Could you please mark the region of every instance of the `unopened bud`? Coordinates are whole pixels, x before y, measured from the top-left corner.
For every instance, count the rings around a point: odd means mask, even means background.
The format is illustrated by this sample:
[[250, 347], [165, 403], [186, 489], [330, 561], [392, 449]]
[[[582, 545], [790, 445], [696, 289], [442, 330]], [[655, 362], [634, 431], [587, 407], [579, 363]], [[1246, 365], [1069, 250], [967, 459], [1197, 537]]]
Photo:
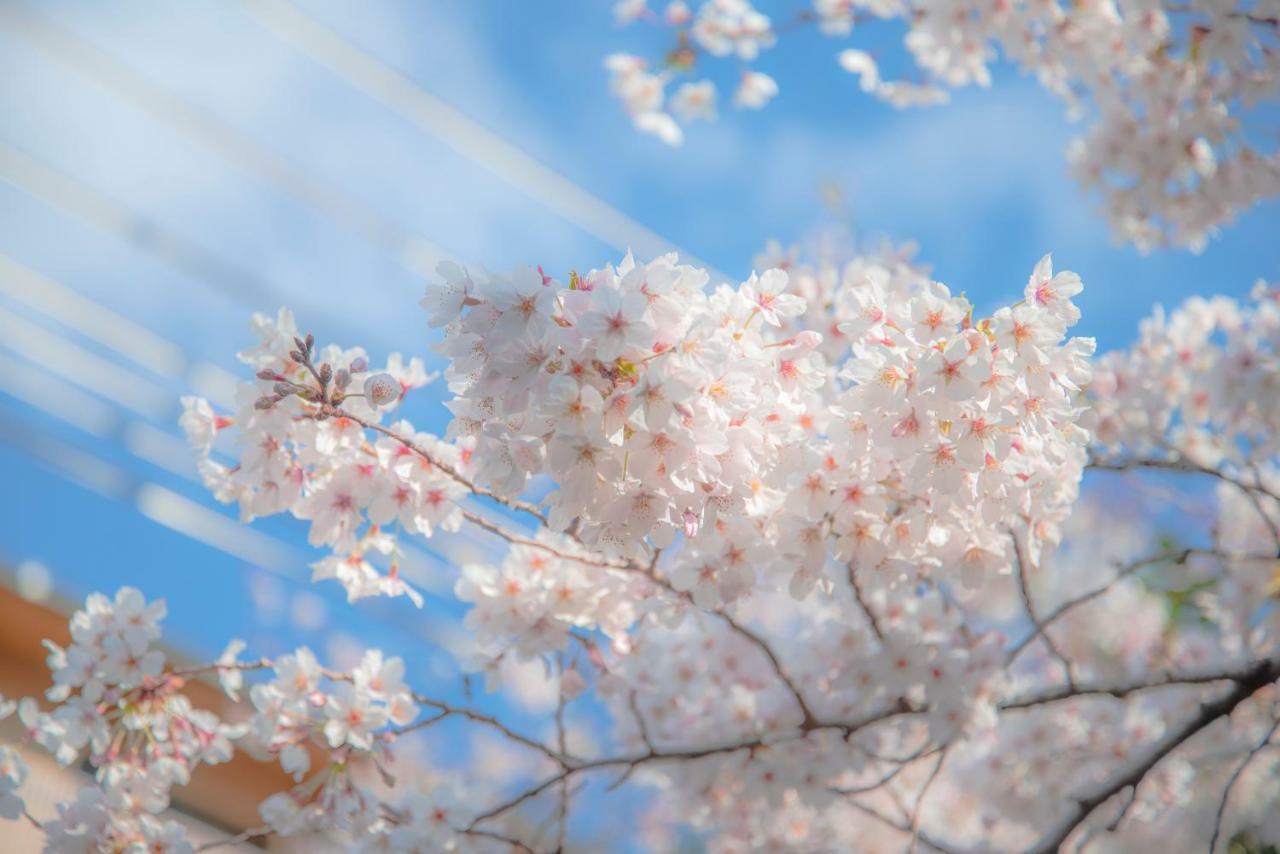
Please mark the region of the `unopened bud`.
[[336, 371], [335, 384], [338, 389], [344, 389], [350, 384], [351, 376], [348, 369], [343, 368]]
[[273, 387], [274, 392], [278, 395], [283, 397], [294, 393], [294, 387], [287, 383], [283, 382], [278, 382]]
[[306, 343], [301, 337], [295, 336], [293, 339], [297, 350], [305, 352], [308, 348]]
[[278, 379], [278, 375], [273, 370], [265, 368], [256, 373], [257, 378], [261, 380], [265, 380], [269, 381]]
[[277, 401], [275, 398], [263, 396], [257, 399], [254, 405], [256, 410], [267, 410], [272, 408]]
[[331, 365], [328, 363], [324, 363], [319, 370], [319, 376], [322, 384], [327, 384], [332, 380], [333, 372]]
[[401, 385], [394, 377], [386, 373], [381, 373], [370, 376], [365, 382], [364, 387], [365, 397], [371, 406], [380, 407], [390, 405], [398, 400], [402, 391]]
[[289, 355], [293, 361], [300, 364], [304, 363], [306, 359], [300, 350], [292, 350]]
[[345, 399], [346, 395], [341, 391], [334, 391], [330, 397], [330, 402], [332, 406], [340, 406]]
[[367, 360], [363, 357], [358, 357], [351, 362], [349, 366], [349, 370], [351, 374], [355, 374], [362, 373], [368, 370], [368, 365]]
[[807, 350], [812, 350], [819, 346], [823, 340], [823, 336], [818, 332], [811, 330], [806, 330], [797, 334], [795, 338], [797, 345]]
[[310, 354], [314, 349], [314, 337], [312, 334], [308, 333], [305, 340], [305, 351]]

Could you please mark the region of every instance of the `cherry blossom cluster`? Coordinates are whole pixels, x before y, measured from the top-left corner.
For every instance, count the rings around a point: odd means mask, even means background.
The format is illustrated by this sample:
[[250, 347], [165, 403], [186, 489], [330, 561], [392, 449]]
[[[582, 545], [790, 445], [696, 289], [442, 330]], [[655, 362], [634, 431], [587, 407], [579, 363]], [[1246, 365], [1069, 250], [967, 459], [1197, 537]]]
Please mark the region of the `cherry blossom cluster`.
[[[239, 503], [242, 521], [286, 511], [311, 522], [310, 543], [331, 548], [333, 554], [313, 564], [315, 579], [338, 579], [352, 601], [374, 595], [407, 595], [420, 603], [420, 596], [400, 577], [394, 530], [429, 535], [435, 528], [456, 529], [461, 521], [457, 500], [464, 492], [454, 467], [462, 464], [461, 450], [423, 435], [423, 453], [414, 453], [401, 441], [385, 438], [372, 442], [366, 435], [408, 390], [430, 381], [419, 358], [406, 362], [393, 355], [383, 372], [371, 373], [363, 350], [328, 347], [317, 352], [313, 341], [298, 337], [291, 312], [282, 309], [275, 320], [259, 315], [252, 319], [259, 343], [239, 356], [256, 373], [256, 381], [239, 386], [236, 413], [218, 415], [204, 399], [184, 397], [181, 424], [198, 455], [199, 471], [207, 487], [222, 501]], [[221, 464], [215, 456], [215, 443], [225, 431], [233, 434], [240, 456], [232, 466]], [[413, 436], [412, 426], [403, 422], [396, 425], [398, 435]]]
[[[466, 818], [447, 786], [429, 791], [401, 784], [392, 800], [384, 797], [394, 786], [391, 748], [399, 735], [412, 731], [419, 705], [404, 681], [404, 662], [370, 649], [353, 670], [340, 672], [324, 668], [306, 647], [273, 660], [236, 661], [244, 642], [233, 641], [215, 663], [185, 667], [168, 666], [157, 648], [164, 602], [147, 603], [136, 589], [122, 588], [113, 599], [93, 593], [69, 621], [73, 643], [64, 650], [47, 640], [52, 685], [44, 697], [53, 707], [45, 711], [36, 698], [0, 702], [0, 721], [17, 713], [29, 745], [47, 750], [65, 767], [83, 760], [95, 770], [96, 784], [82, 787], [71, 801], [58, 804], [54, 816], [38, 817], [28, 812], [19, 790], [30, 774], [21, 753], [10, 745], [0, 745], [0, 819], [29, 821], [43, 833], [47, 852], [140, 851], [185, 854], [196, 851], [185, 824], [170, 811], [171, 788], [186, 785], [201, 766], [227, 762], [238, 749], [256, 757], [275, 757], [299, 784], [266, 799], [259, 808], [265, 823], [254, 835], [341, 831], [361, 850], [454, 850]], [[271, 678], [254, 682], [248, 692], [253, 712], [245, 724], [228, 725], [211, 712], [194, 708], [183, 690], [189, 679], [216, 676], [229, 699], [239, 701], [247, 672], [270, 670]], [[464, 712], [427, 699], [437, 707], [436, 719]]]
[[1275, 459], [1280, 449], [1280, 288], [1258, 281], [1247, 304], [1226, 297], [1192, 298], [1172, 312], [1158, 311], [1140, 326], [1138, 343], [1129, 351], [1107, 355], [1098, 361], [1091, 393], [1097, 414], [1097, 442], [1111, 453], [1151, 456], [1208, 468], [1227, 467], [1242, 475]]
[[659, 64], [622, 52], [606, 58], [612, 88], [638, 128], [676, 146], [683, 140], [682, 124], [716, 117], [717, 84], [701, 76], [708, 59], [733, 57], [746, 66], [736, 85], [735, 106], [760, 109], [779, 92], [776, 80], [750, 66], [762, 50], [773, 47], [782, 31], [814, 23], [824, 35], [848, 40], [866, 21], [897, 20], [905, 26], [903, 46], [915, 80], [893, 79], [880, 68], [882, 59], [857, 48], [845, 48], [837, 57], [840, 67], [857, 78], [859, 90], [897, 107], [929, 106], [947, 101], [949, 87], [990, 86], [992, 65], [1000, 58], [1014, 64], [1062, 101], [1073, 117], [1088, 116], [1089, 126], [1068, 150], [1072, 170], [1085, 188], [1100, 192], [1115, 235], [1144, 249], [1168, 243], [1197, 249], [1239, 211], [1280, 192], [1280, 153], [1248, 128], [1258, 104], [1274, 100], [1280, 78], [1280, 6], [1272, 0], [1180, 4], [1137, 2], [977, 2], [962, 0], [924, 4], [885, 0], [817, 0], [793, 19], [777, 25], [747, 0], [704, 0], [695, 12], [679, 0], [651, 10], [646, 0], [621, 0], [614, 8], [621, 25], [643, 20], [671, 29], [675, 45]]
[[[190, 851], [182, 825], [161, 815], [169, 806], [171, 788], [186, 785], [199, 766], [228, 762], [233, 752], [231, 740], [241, 735], [241, 728], [223, 723], [211, 712], [194, 708], [182, 691], [185, 679], [181, 671], [165, 667], [164, 654], [153, 646], [160, 636], [159, 620], [165, 615], [164, 602], [147, 603], [140, 592], [126, 586], [113, 599], [94, 593], [70, 619], [71, 645], [64, 649], [46, 640], [52, 685], [44, 697], [53, 707], [43, 711], [35, 698], [23, 698], [15, 707], [28, 739], [48, 751], [65, 767], [84, 758], [95, 768], [97, 785], [82, 789], [74, 801], [58, 806], [58, 816], [42, 823], [50, 850], [127, 850]], [[11, 819], [24, 810], [14, 791], [27, 774], [22, 759], [6, 746], [3, 751], [5, 766], [4, 814]]]
[[[306, 831], [339, 829], [358, 837], [386, 832], [390, 826], [383, 820], [381, 797], [358, 773], [372, 766], [383, 771], [391, 759], [389, 747], [398, 729], [408, 726], [418, 715], [418, 708], [403, 679], [404, 662], [397, 658], [385, 659], [378, 650], [370, 650], [349, 674], [324, 670], [310, 649], [301, 648], [270, 663], [275, 678], [252, 685], [250, 696], [255, 712], [249, 723], [249, 740], [278, 758], [282, 768], [300, 782], [296, 787], [268, 798], [260, 807], [267, 824], [277, 833], [291, 835]], [[326, 757], [323, 768], [312, 769], [313, 753]]]
[[[338, 578], [352, 596], [414, 594], [398, 576], [399, 537], [465, 529], [505, 540], [504, 554], [460, 566], [454, 592], [469, 608], [460, 664], [498, 689], [509, 661], [542, 661], [559, 680], [555, 747], [491, 716], [410, 690], [402, 662], [370, 651], [352, 671], [328, 670], [305, 648], [272, 661], [238, 662], [239, 642], [200, 673], [218, 674], [229, 697], [248, 693], [249, 723], [235, 730], [180, 705], [181, 678], [151, 646], [159, 613], [126, 590], [114, 605], [97, 596], [72, 620], [76, 646], [52, 652], [54, 711], [18, 706], [36, 741], [70, 759], [87, 747], [104, 781], [45, 825], [85, 833], [179, 834], [156, 818], [174, 780], [238, 746], [276, 761], [296, 782], [260, 807], [270, 833], [334, 835], [361, 850], [560, 849], [575, 794], [592, 774], [612, 773], [655, 791], [648, 829], [659, 849], [674, 825], [694, 828], [714, 850], [889, 848], [1048, 850], [1068, 841], [1131, 849], [1171, 832], [1264, 843], [1280, 838], [1263, 805], [1277, 785], [1270, 740], [1275, 731], [1277, 536], [1275, 290], [1260, 285], [1250, 306], [1198, 301], [1146, 323], [1134, 349], [1094, 360], [1092, 340], [1070, 338], [1081, 280], [1041, 259], [1016, 302], [982, 318], [900, 247], [809, 265], [775, 244], [756, 261], [760, 271], [734, 287], [667, 256], [555, 278], [529, 267], [502, 275], [443, 263], [423, 302], [452, 397], [442, 437], [381, 416], [427, 376], [417, 360], [371, 373], [363, 351], [321, 347], [297, 331], [288, 313], [254, 322], [261, 343], [241, 356], [254, 373], [229, 416], [190, 398], [182, 418], [210, 488], [249, 517], [287, 511], [309, 524], [311, 542], [332, 552], [314, 564], [317, 579]], [[407, 785], [398, 740], [445, 718], [463, 719], [534, 755], [527, 784], [491, 780], [444, 792]], [[1215, 478], [1207, 541], [1160, 542], [1155, 529], [1078, 494], [1086, 468]], [[171, 719], [157, 752], [142, 759], [112, 735], [116, 712], [100, 711], [112, 750], [100, 757], [81, 697], [118, 702], [146, 690], [162, 698]], [[565, 707], [588, 694], [602, 701], [615, 725], [605, 745], [578, 753], [565, 736]], [[7, 752], [0, 806], [12, 813], [23, 767]], [[550, 803], [558, 843], [524, 817]], [[202, 753], [169, 733], [216, 733]], [[125, 784], [149, 797], [122, 803], [113, 793]]]

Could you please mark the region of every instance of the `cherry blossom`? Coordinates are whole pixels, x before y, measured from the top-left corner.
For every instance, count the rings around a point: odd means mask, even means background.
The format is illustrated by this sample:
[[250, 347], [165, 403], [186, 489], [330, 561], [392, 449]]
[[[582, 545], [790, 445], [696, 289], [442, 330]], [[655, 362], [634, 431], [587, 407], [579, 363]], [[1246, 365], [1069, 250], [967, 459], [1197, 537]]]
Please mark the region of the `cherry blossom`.
[[[610, 58], [614, 89], [640, 127], [677, 146], [684, 135], [674, 118], [662, 110], [662, 87], [686, 74], [702, 75], [698, 87], [715, 85], [706, 74], [729, 58], [749, 64], [778, 41], [779, 34], [814, 23], [824, 36], [858, 42], [862, 24], [874, 21], [896, 21], [902, 32], [902, 57], [885, 57], [852, 46], [837, 52], [837, 65], [856, 77], [859, 90], [901, 109], [946, 103], [951, 88], [991, 85], [993, 65], [1004, 60], [1033, 76], [1086, 128], [1067, 151], [1070, 168], [1084, 188], [1099, 195], [1115, 236], [1145, 250], [1166, 244], [1198, 249], [1241, 211], [1280, 192], [1280, 154], [1257, 128], [1257, 105], [1275, 99], [1280, 13], [1273, 2], [1178, 3], [984, 3], [956, 0], [920, 6], [893, 0], [818, 0], [777, 25], [746, 0], [704, 0], [695, 14], [651, 14], [644, 3], [627, 0], [616, 7], [619, 23], [644, 22], [671, 29], [675, 47], [653, 72], [641, 57]], [[735, 105], [759, 110], [779, 92], [776, 81], [749, 66], [739, 76]], [[702, 111], [689, 113], [681, 98], [681, 120], [709, 117]], [[912, 66], [898, 79], [883, 67]]]
[[[443, 436], [382, 416], [428, 376], [422, 363], [388, 358], [386, 391], [356, 392], [372, 372], [363, 350], [318, 345], [286, 313], [253, 319], [258, 344], [241, 354], [251, 373], [228, 416], [192, 399], [182, 417], [209, 488], [247, 517], [290, 512], [324, 555], [313, 563], [316, 581], [339, 580], [352, 600], [374, 595], [418, 597], [399, 574], [400, 538], [460, 531], [497, 544], [457, 566], [452, 595], [468, 609], [455, 651], [461, 668], [495, 691], [521, 667], [544, 673], [556, 708], [544, 739], [487, 710], [441, 697], [441, 678], [374, 649], [343, 670], [305, 649], [249, 660], [236, 640], [209, 664], [176, 668], [158, 648], [165, 607], [130, 588], [89, 598], [70, 620], [71, 644], [47, 644], [50, 686], [44, 697], [12, 703], [28, 745], [94, 768], [94, 782], [50, 816], [26, 816], [18, 799], [26, 768], [14, 748], [0, 748], [0, 810], [40, 825], [52, 848], [191, 850], [180, 826], [164, 818], [174, 787], [240, 751], [277, 763], [293, 782], [257, 806], [267, 834], [319, 833], [356, 850], [561, 850], [573, 843], [570, 816], [592, 789], [645, 788], [644, 831], [660, 849], [693, 832], [712, 850], [1147, 850], [1173, 837], [1217, 851], [1280, 843], [1274, 737], [1280, 731], [1277, 584], [1280, 541], [1279, 289], [1259, 282], [1248, 301], [1197, 298], [1146, 320], [1132, 349], [1095, 358], [1092, 339], [1073, 337], [1081, 279], [1041, 258], [1015, 302], [984, 316], [914, 259], [914, 247], [887, 244], [867, 254], [805, 262], [796, 251], [770, 246], [745, 282], [722, 283], [670, 255], [555, 276], [526, 267], [506, 274], [443, 264], [423, 303], [450, 394]], [[511, 771], [435, 785], [411, 739], [445, 720], [480, 729], [523, 757]], [[191, 704], [183, 686], [203, 676], [248, 707], [245, 724], [232, 726]], [[1168, 535], [1153, 508], [1170, 504], [1163, 479], [1198, 479], [1214, 487], [1175, 493], [1186, 518]], [[571, 738], [567, 718], [588, 703], [610, 723], [589, 746]], [[1122, 489], [1152, 490], [1151, 505], [1115, 499]]]

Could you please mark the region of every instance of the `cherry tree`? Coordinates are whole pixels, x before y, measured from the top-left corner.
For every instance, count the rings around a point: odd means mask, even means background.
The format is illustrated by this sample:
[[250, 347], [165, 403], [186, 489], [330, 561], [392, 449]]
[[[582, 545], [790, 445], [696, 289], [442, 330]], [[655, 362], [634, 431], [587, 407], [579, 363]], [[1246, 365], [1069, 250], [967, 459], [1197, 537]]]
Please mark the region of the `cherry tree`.
[[641, 21], [670, 30], [670, 51], [658, 58], [617, 52], [606, 59], [612, 88], [638, 129], [679, 146], [687, 124], [716, 118], [716, 67], [737, 61], [733, 106], [760, 110], [780, 92], [776, 80], [753, 66], [759, 55], [799, 27], [816, 27], [822, 34], [857, 45], [865, 23], [898, 21], [903, 30], [903, 56], [880, 56], [853, 45], [834, 54], [833, 63], [854, 77], [859, 91], [901, 109], [945, 103], [952, 88], [991, 85], [993, 64], [1004, 59], [1035, 79], [1088, 127], [1067, 149], [1071, 169], [1084, 188], [1100, 195], [1115, 237], [1145, 250], [1165, 244], [1200, 249], [1213, 233], [1255, 202], [1280, 194], [1280, 159], [1273, 132], [1254, 118], [1261, 103], [1274, 104], [1280, 83], [1280, 5], [1273, 0], [1228, 0], [1179, 3], [1156, 0], [1089, 0], [1065, 4], [1054, 0], [948, 0], [922, 3], [899, 0], [822, 0], [777, 24], [746, 0], [703, 0], [695, 12], [682, 0], [650, 6], [646, 0], [621, 0], [614, 8], [621, 25]]
[[[422, 361], [393, 355], [376, 371], [364, 349], [317, 345], [288, 312], [255, 317], [235, 412], [185, 398], [182, 420], [208, 489], [252, 519], [287, 513], [308, 527], [316, 582], [340, 584], [350, 600], [393, 596], [409, 611], [424, 600], [402, 573], [402, 541], [470, 528], [502, 546], [497, 560], [457, 566], [454, 595], [468, 606], [464, 668], [498, 690], [508, 661], [543, 662], [558, 687], [550, 739], [431, 684], [409, 685], [405, 661], [370, 649], [353, 669], [332, 668], [305, 647], [276, 658], [254, 657], [235, 639], [215, 662], [172, 665], [158, 647], [165, 607], [132, 588], [90, 597], [70, 621], [71, 645], [48, 644], [51, 686], [44, 697], [0, 704], [0, 715], [18, 714], [27, 738], [67, 765], [87, 759], [97, 778], [52, 816], [32, 815], [21, 800], [26, 767], [12, 747], [0, 747], [0, 816], [39, 825], [52, 851], [193, 851], [183, 826], [166, 815], [172, 788], [239, 751], [275, 762], [297, 782], [259, 805], [263, 824], [234, 839], [322, 833], [357, 850], [571, 850], [573, 810], [622, 786], [647, 795], [634, 832], [657, 851], [692, 832], [712, 850], [1150, 850], [1170, 838], [1215, 851], [1259, 851], [1278, 843], [1280, 616], [1271, 604], [1280, 553], [1280, 288], [1259, 282], [1248, 301], [1197, 299], [1146, 320], [1132, 349], [1095, 358], [1093, 340], [1070, 336], [1081, 279], [1040, 260], [1017, 302], [983, 317], [897, 245], [838, 263], [805, 263], [774, 245], [736, 287], [667, 255], [554, 278], [530, 267], [499, 275], [444, 262], [422, 303], [447, 366], [449, 424], [442, 436], [422, 432], [395, 413], [401, 400], [429, 380]], [[412, 760], [413, 738], [451, 722], [499, 737], [521, 760], [517, 772], [442, 782]], [[1152, 512], [1127, 514], [1079, 491], [1086, 470], [1139, 487]], [[1203, 539], [1164, 537], [1153, 517], [1170, 496], [1210, 517]], [[234, 722], [194, 707], [182, 689], [196, 678], [213, 678], [248, 711]], [[585, 740], [566, 721], [576, 703], [601, 705], [611, 725]], [[238, 454], [223, 464], [214, 444]]]

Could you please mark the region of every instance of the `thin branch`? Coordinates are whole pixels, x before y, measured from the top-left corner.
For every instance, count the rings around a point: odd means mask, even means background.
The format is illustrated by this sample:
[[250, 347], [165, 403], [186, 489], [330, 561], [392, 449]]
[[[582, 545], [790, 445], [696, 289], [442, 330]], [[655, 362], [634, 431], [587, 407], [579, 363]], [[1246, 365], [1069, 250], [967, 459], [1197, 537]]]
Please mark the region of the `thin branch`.
[[921, 788], [911, 811], [910, 822], [910, 830], [912, 837], [910, 851], [914, 854], [921, 836], [920, 823], [922, 807], [928, 792], [938, 777], [949, 756], [948, 748], [944, 748], [938, 755], [938, 760], [935, 764], [929, 776]]
[[540, 550], [563, 560], [572, 561], [595, 567], [625, 571], [634, 571], [638, 568], [634, 564], [608, 560], [602, 560], [563, 551], [540, 541], [514, 534], [474, 512], [466, 509], [461, 509], [461, 513], [466, 520], [514, 545], [524, 546]]
[[249, 828], [235, 835], [200, 845], [194, 850], [201, 852], [225, 846], [238, 845], [260, 838], [264, 838], [275, 832], [271, 826], [262, 826], [255, 828]]
[[[814, 729], [817, 719], [801, 692], [783, 668], [778, 656], [766, 640], [740, 623], [723, 608], [715, 608], [708, 612], [724, 621], [737, 634], [759, 649], [767, 658], [775, 674], [793, 697], [802, 715], [801, 730]], [[688, 591], [679, 591], [666, 580], [649, 571], [648, 577], [657, 586], [697, 608], [692, 596]]]
[[[912, 834], [910, 827], [885, 815], [878, 810], [856, 800], [850, 800], [850, 804], [859, 811], [904, 834]], [[953, 851], [941, 843], [922, 833], [916, 837], [922, 842], [942, 854], [953, 854]]]
[[[560, 784], [560, 798], [556, 817], [557, 823], [557, 831], [555, 851], [559, 852], [563, 850], [566, 837], [569, 806], [569, 798], [568, 779], [564, 778]], [[566, 699], [561, 678], [559, 687], [555, 720], [558, 747], [561, 755], [567, 755], [566, 738], [566, 731], [564, 719], [566, 703]], [[563, 677], [564, 667], [564, 657], [561, 653], [557, 658], [557, 668], [559, 677]]]
[[916, 761], [923, 759], [941, 752], [945, 748], [935, 747], [926, 751], [922, 750], [913, 755], [893, 763], [892, 769], [874, 782], [848, 788], [834, 787], [830, 790], [835, 793], [847, 796], [866, 794], [877, 790], [892, 781], [908, 767]]
[[[570, 758], [529, 737], [519, 734], [494, 717], [472, 709], [452, 705], [446, 702], [415, 693], [413, 697], [417, 703], [439, 710], [443, 715], [462, 717], [477, 723], [493, 728], [511, 740], [538, 752], [563, 768], [569, 767]], [[430, 719], [432, 723], [437, 719]], [[411, 726], [402, 731], [407, 731]]]
[[1026, 579], [1026, 569], [1028, 564], [1022, 544], [1015, 533], [1011, 531], [1010, 536], [1015, 553], [1016, 575], [1017, 586], [1026, 613], [1034, 628], [1032, 638], [1039, 636], [1044, 642], [1049, 651], [1062, 665], [1066, 683], [1069, 688], [1075, 687], [1072, 663], [1062, 652], [1045, 629], [1044, 624], [1038, 616], [1030, 595]]
[[801, 730], [805, 731], [817, 727], [817, 719], [798, 688], [786, 673], [772, 647], [762, 638], [738, 622], [726, 612], [719, 610], [714, 612], [726, 622], [734, 631], [754, 644], [766, 655], [776, 675], [793, 696], [802, 714]]
[[1199, 474], [1216, 478], [1237, 488], [1251, 503], [1259, 514], [1263, 522], [1270, 530], [1279, 551], [1280, 549], [1280, 529], [1263, 508], [1259, 496], [1266, 496], [1280, 503], [1280, 496], [1263, 486], [1255, 475], [1255, 483], [1251, 484], [1220, 470], [1195, 463], [1180, 456], [1173, 459], [1153, 459], [1103, 460], [1092, 454], [1086, 468], [1103, 471], [1123, 472], [1138, 469], [1150, 469]]
[[[561, 770], [506, 801], [477, 816], [469, 826], [473, 828], [481, 823], [506, 813], [577, 773], [613, 767], [624, 767], [629, 771], [642, 765], [659, 762], [696, 760], [708, 757], [758, 749], [783, 743], [789, 739], [755, 739], [719, 745], [686, 749], [652, 750], [640, 754], [589, 760], [563, 766]], [[915, 712], [899, 703], [890, 708], [855, 721], [843, 722], [817, 722], [808, 730], [796, 732], [790, 739], [803, 738], [808, 731], [833, 730], [842, 732], [847, 738], [866, 728], [890, 719]]]
[[1248, 753], [1235, 769], [1229, 778], [1225, 786], [1216, 812], [1213, 832], [1208, 849], [1209, 854], [1214, 854], [1221, 832], [1222, 824], [1231, 793], [1238, 780], [1255, 757], [1270, 744], [1280, 726], [1280, 721], [1276, 721], [1268, 730], [1263, 739], [1254, 747]]
[[870, 627], [878, 640], [884, 642], [885, 634], [876, 616], [866, 601], [861, 587], [857, 579], [855, 567], [851, 562], [848, 567], [848, 577], [855, 601], [864, 613]]
[[650, 752], [654, 752], [656, 749], [652, 741], [645, 721], [638, 705], [637, 698], [637, 691], [631, 690], [628, 696], [629, 707], [633, 715], [638, 726], [642, 742]]
[[1093, 470], [1119, 472], [1147, 469], [1206, 475], [1220, 480], [1245, 491], [1255, 491], [1273, 498], [1280, 498], [1260, 485], [1244, 483], [1221, 470], [1195, 463], [1180, 456], [1172, 459], [1151, 458], [1105, 459], [1092, 454], [1085, 467]]
[[[1275, 557], [1269, 554], [1235, 554], [1212, 549], [1187, 548], [1164, 551], [1135, 560], [1117, 567], [1116, 575], [1104, 584], [1060, 604], [1041, 619], [1040, 626], [1046, 628], [1073, 609], [1108, 593], [1120, 582], [1145, 568], [1167, 562], [1177, 565], [1184, 564], [1191, 556], [1208, 556], [1226, 560], [1269, 560]], [[1010, 664], [1038, 635], [1034, 633], [1010, 647], [1007, 660]]]
[[1259, 663], [1255, 662], [1242, 670], [1196, 674], [1169, 674], [1150, 680], [1108, 686], [1094, 685], [1056, 688], [1042, 693], [1030, 695], [1000, 703], [997, 707], [1002, 711], [1026, 709], [1075, 698], [1094, 696], [1108, 696], [1123, 700], [1133, 693], [1167, 687], [1180, 687], [1201, 686], [1223, 681], [1238, 681], [1247, 679], [1258, 669]]
[[1097, 808], [1128, 787], [1137, 788], [1153, 768], [1176, 749], [1218, 720], [1229, 715], [1259, 689], [1280, 677], [1280, 661], [1263, 661], [1256, 664], [1239, 678], [1232, 689], [1216, 700], [1201, 704], [1199, 712], [1160, 743], [1152, 754], [1106, 785], [1094, 795], [1078, 799], [1075, 807], [1064, 822], [1035, 845], [1033, 851], [1048, 854], [1058, 850], [1068, 837], [1080, 827]]
[[514, 851], [524, 852], [524, 854], [535, 854], [534, 850], [524, 843], [514, 838], [495, 832], [479, 829], [468, 828], [456, 831], [464, 835], [488, 839], [504, 843], [510, 846]]
[[398, 442], [474, 494], [488, 498], [512, 509], [530, 514], [544, 526], [548, 520], [537, 506], [517, 499], [510, 499], [474, 483], [448, 464], [440, 460], [410, 438], [404, 436], [389, 428], [340, 408], [325, 404], [319, 412], [332, 417], [346, 418], [366, 428], [382, 434]]

